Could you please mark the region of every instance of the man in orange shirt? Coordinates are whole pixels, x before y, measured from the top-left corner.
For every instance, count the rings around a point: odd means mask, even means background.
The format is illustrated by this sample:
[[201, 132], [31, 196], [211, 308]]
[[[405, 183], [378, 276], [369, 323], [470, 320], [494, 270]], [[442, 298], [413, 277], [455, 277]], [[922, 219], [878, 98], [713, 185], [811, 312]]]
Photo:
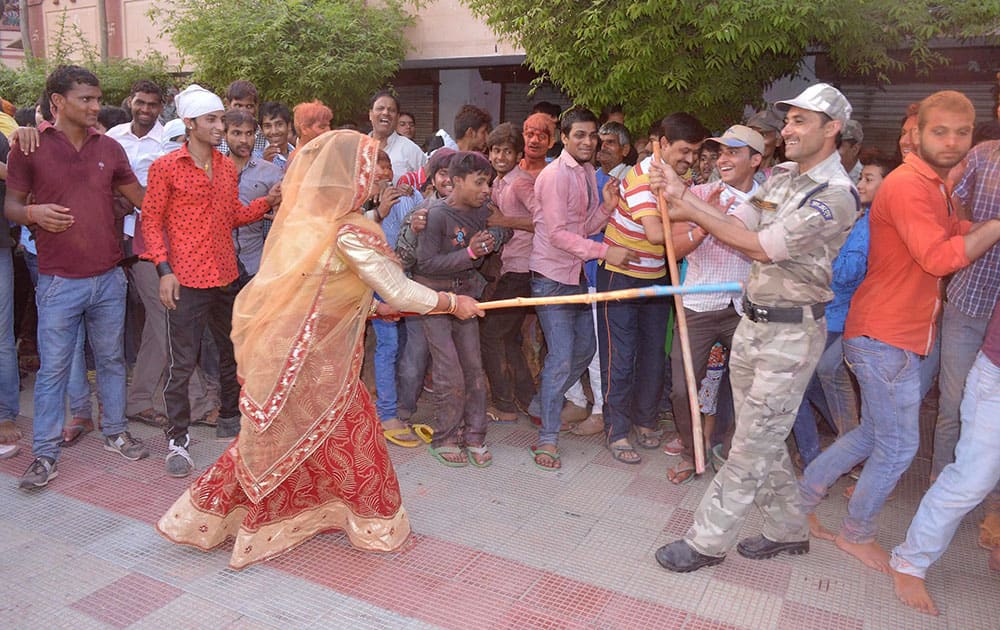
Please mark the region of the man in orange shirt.
[[[918, 147], [885, 180], [874, 201], [870, 214], [871, 240], [868, 274], [854, 296], [846, 321], [844, 336], [845, 359], [857, 378], [862, 394], [862, 424], [844, 436], [809, 465], [800, 484], [804, 510], [809, 513], [811, 533], [817, 537], [835, 541], [837, 546], [873, 569], [888, 573], [889, 554], [875, 542], [879, 511], [903, 472], [908, 468], [919, 445], [920, 363], [933, 347], [941, 304], [941, 279], [975, 260], [1000, 239], [1000, 218], [973, 224], [960, 220], [952, 202], [948, 173], [970, 150], [975, 114], [971, 102], [961, 93], [943, 90], [922, 100], [918, 114]], [[849, 504], [841, 531], [836, 535], [821, 526], [813, 511], [836, 480], [864, 460], [868, 459]]]

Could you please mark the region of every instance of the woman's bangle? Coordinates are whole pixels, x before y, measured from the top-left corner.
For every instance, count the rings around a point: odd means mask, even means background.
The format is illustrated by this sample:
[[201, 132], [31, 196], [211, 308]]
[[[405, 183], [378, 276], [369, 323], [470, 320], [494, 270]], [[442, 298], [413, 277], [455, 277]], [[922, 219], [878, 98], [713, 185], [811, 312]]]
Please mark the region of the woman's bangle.
[[477, 260], [477, 256], [475, 254], [473, 249], [470, 244], [470, 246], [468, 246], [466, 251], [472, 260]]
[[690, 241], [690, 242], [694, 243], [695, 241], [693, 234], [693, 230], [689, 229], [689, 230], [687, 234]]
[[457, 309], [457, 298], [456, 294], [452, 292], [446, 293], [449, 301], [449, 307], [446, 314], [454, 314]]
[[375, 318], [377, 313], [378, 301], [373, 299], [368, 314], [368, 318]]

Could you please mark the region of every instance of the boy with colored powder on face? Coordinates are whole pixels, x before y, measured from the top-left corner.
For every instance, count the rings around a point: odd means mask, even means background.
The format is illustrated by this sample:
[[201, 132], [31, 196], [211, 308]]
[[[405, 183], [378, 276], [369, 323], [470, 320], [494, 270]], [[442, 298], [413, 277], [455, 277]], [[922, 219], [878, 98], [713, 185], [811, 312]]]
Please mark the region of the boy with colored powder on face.
[[[426, 227], [418, 241], [414, 279], [428, 287], [443, 287], [460, 295], [479, 296], [486, 283], [477, 271], [485, 257], [494, 252], [510, 237], [509, 230], [487, 229], [489, 184], [494, 169], [480, 153], [459, 151], [452, 159], [448, 169], [453, 185], [452, 194], [430, 206]], [[459, 467], [470, 463], [480, 468], [490, 466], [492, 458], [485, 442], [487, 428], [485, 381], [480, 351], [478, 323], [474, 318], [456, 326], [447, 315], [430, 315], [421, 320], [432, 358], [433, 399], [437, 413], [434, 436], [428, 452], [444, 466]]]
[[[530, 205], [534, 203], [533, 185], [535, 179], [520, 168], [525, 144], [521, 130], [510, 123], [502, 123], [490, 134], [487, 142], [492, 164], [498, 173], [492, 191], [492, 211], [489, 217], [489, 225], [514, 229], [513, 236], [501, 253], [501, 274], [491, 298], [495, 300], [530, 296], [530, 275], [528, 267], [534, 229]], [[519, 408], [526, 409], [535, 393], [534, 382], [523, 352], [521, 330], [528, 308], [497, 310], [482, 321], [481, 340], [484, 368], [490, 383], [494, 408], [490, 413], [500, 422], [516, 422]]]

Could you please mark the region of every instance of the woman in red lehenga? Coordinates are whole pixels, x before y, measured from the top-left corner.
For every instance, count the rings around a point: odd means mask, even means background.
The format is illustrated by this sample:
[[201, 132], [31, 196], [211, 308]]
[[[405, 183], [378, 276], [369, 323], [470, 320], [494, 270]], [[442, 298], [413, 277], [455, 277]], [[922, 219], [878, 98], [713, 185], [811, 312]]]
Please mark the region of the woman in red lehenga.
[[379, 227], [356, 212], [371, 192], [379, 143], [354, 131], [327, 132], [300, 149], [284, 180], [282, 206], [268, 238], [259, 272], [239, 295], [234, 308], [232, 336], [243, 389], [240, 400], [242, 432], [215, 464], [199, 477], [158, 522], [157, 530], [169, 540], [209, 550], [235, 537], [230, 566], [238, 569], [283, 553], [324, 531], [341, 528], [356, 548], [386, 552], [398, 548], [409, 536], [410, 528], [373, 404], [360, 378], [366, 317], [375, 312], [373, 289], [396, 310], [423, 313], [436, 310], [467, 318], [483, 314], [472, 299], [434, 291], [406, 279]]

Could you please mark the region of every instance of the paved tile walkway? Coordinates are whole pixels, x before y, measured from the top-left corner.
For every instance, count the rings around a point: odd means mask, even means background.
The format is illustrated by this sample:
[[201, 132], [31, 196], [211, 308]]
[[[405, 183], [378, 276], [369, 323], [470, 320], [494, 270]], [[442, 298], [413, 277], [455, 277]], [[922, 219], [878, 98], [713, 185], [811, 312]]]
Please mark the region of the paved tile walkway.
[[[15, 459], [0, 462], [0, 628], [431, 628], [873, 628], [1000, 628], [1000, 575], [987, 571], [985, 553], [976, 546], [978, 508], [963, 523], [950, 549], [929, 575], [929, 586], [943, 612], [939, 619], [920, 615], [896, 603], [889, 578], [867, 569], [825, 541], [814, 541], [811, 554], [754, 562], [732, 553], [721, 566], [677, 576], [661, 569], [652, 557], [655, 548], [683, 534], [708, 483], [707, 477], [678, 488], [666, 481], [664, 472], [672, 459], [657, 451], [643, 452], [643, 464], [631, 466], [614, 462], [598, 438], [562, 437], [563, 469], [557, 475], [535, 469], [526, 451], [535, 434], [527, 424], [491, 427], [488, 439], [496, 462], [489, 470], [444, 468], [422, 450], [390, 447], [415, 534], [401, 552], [379, 555], [354, 551], [340, 534], [324, 535], [275, 560], [238, 572], [227, 569], [228, 551], [205, 552], [169, 544], [150, 527], [189, 483], [164, 476], [164, 436], [145, 426], [132, 429], [151, 446], [152, 457], [132, 464], [104, 450], [95, 433], [63, 452], [58, 477], [47, 489], [29, 494], [16, 489], [16, 479], [31, 461], [28, 447]], [[927, 458], [923, 450], [882, 515], [879, 541], [888, 548], [900, 541], [926, 484]], [[209, 465], [225, 448], [207, 428], [196, 427], [192, 452], [199, 469]], [[824, 522], [833, 527], [845, 513], [842, 481], [819, 510]], [[743, 534], [757, 533], [762, 522], [756, 512], [748, 521]], [[21, 417], [18, 424], [29, 433], [30, 419]]]

